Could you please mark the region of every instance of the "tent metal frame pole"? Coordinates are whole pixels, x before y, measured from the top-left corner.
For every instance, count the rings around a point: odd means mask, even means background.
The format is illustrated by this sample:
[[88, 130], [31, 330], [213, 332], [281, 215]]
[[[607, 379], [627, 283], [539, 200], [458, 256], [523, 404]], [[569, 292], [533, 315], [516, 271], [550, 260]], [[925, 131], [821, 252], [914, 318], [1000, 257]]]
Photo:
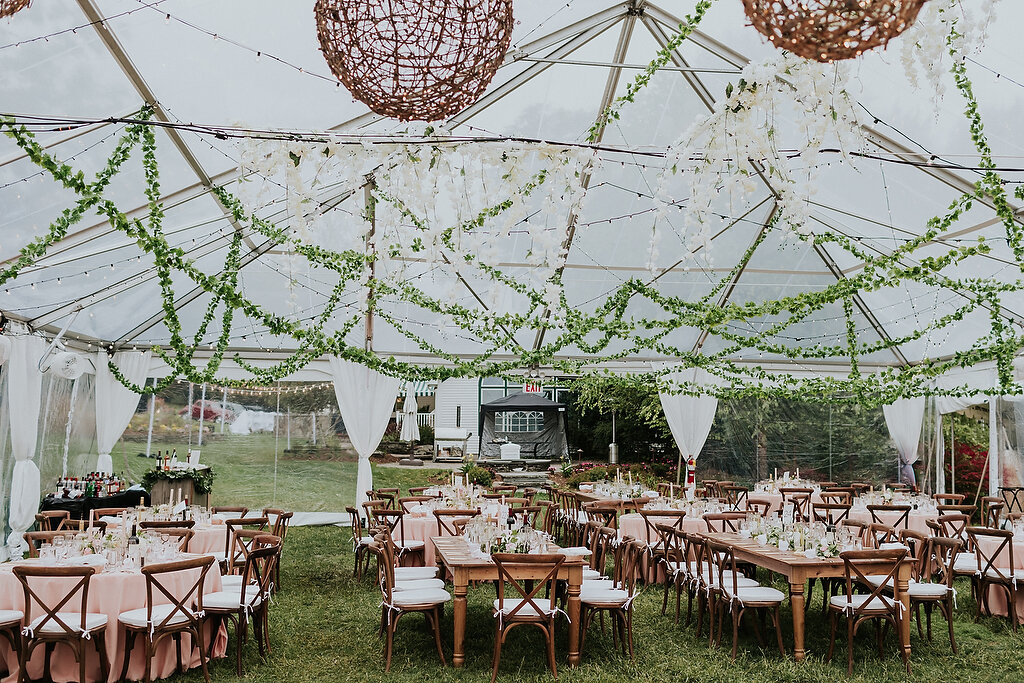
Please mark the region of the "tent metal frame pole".
[[[155, 413], [155, 407], [156, 393], [150, 393], [148, 425], [147, 435], [146, 454], [147, 459], [151, 457], [151, 452], [153, 432]], [[157, 378], [153, 376], [152, 381], [153, 386], [156, 386], [157, 382]]]
[[221, 412], [219, 418], [219, 432], [222, 436], [224, 433], [225, 419], [227, 396], [227, 387], [225, 386], [222, 390]]
[[206, 402], [206, 392], [207, 384], [205, 381], [202, 385], [200, 405], [200, 411], [198, 431], [197, 445], [202, 448], [204, 422]]

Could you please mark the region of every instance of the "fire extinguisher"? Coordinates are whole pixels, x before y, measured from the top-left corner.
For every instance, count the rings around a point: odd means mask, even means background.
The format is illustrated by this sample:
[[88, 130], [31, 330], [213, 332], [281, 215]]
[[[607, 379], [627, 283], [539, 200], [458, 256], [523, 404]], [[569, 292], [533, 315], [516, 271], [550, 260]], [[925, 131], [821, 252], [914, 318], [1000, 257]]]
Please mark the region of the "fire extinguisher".
[[686, 461], [686, 486], [691, 487], [695, 485], [696, 460], [692, 457]]

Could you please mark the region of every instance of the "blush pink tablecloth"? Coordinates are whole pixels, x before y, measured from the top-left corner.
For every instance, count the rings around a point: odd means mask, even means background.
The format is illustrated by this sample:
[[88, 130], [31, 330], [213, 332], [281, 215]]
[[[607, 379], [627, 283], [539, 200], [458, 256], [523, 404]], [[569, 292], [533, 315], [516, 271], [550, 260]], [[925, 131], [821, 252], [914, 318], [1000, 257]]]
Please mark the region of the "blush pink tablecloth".
[[[403, 516], [399, 527], [393, 535], [397, 542], [404, 531], [404, 540], [416, 540], [424, 542], [424, 565], [430, 568], [436, 564], [435, 548], [430, 539], [439, 535], [437, 521], [433, 514], [426, 515], [411, 513]], [[443, 532], [443, 536], [451, 535]]]
[[[107, 614], [106, 649], [110, 667], [109, 682], [117, 681], [122, 667], [126, 634], [118, 621], [119, 613], [146, 606], [146, 581], [142, 573], [100, 573], [93, 575], [90, 583], [88, 611]], [[0, 609], [25, 610], [23, 587], [12, 571], [13, 563], [0, 565]], [[65, 646], [58, 646], [52, 657], [51, 676], [59, 683], [78, 680], [78, 666], [71, 651]], [[152, 672], [154, 678], [168, 677], [175, 671], [177, 662], [173, 639], [168, 638], [162, 642], [153, 661]], [[32, 586], [45, 600], [58, 599], [63, 595], [59, 582], [76, 580], [51, 578], [34, 580]], [[141, 639], [137, 639], [132, 652], [128, 676], [132, 680], [142, 680], [145, 671], [144, 646]], [[184, 594], [198, 577], [198, 569], [167, 578], [163, 583], [175, 594]], [[0, 640], [0, 652], [10, 673], [3, 683], [17, 681], [18, 659], [5, 640]], [[87, 645], [87, 678], [90, 683], [99, 682], [101, 675], [100, 660], [92, 643]], [[41, 679], [43, 671], [44, 647], [37, 647], [29, 663], [29, 674], [34, 679]], [[188, 668], [200, 666], [198, 652], [191, 649], [191, 639], [185, 635], [182, 640], [183, 660]], [[217, 633], [212, 649], [212, 657], [223, 657], [227, 647], [227, 630], [222, 626]], [[215, 565], [207, 574], [204, 589], [207, 593], [221, 590], [221, 576]], [[82, 599], [75, 596], [63, 611], [77, 612]], [[159, 605], [170, 602], [154, 591], [154, 599]], [[41, 587], [40, 581], [53, 582], [53, 591]], [[41, 614], [37, 603], [30, 612], [33, 619]]]
[[[988, 595], [988, 605], [993, 614], [1005, 616], [1009, 616], [1006, 593], [1004, 589], [994, 586], [989, 588]], [[1013, 539], [1013, 559], [1014, 569], [1024, 569], [1024, 540]], [[999, 540], [981, 538], [977, 539], [984, 552], [992, 554], [999, 545]], [[1024, 590], [1018, 590], [1015, 608], [1019, 620], [1024, 620]], [[1009, 559], [1005, 548], [996, 561], [997, 566], [1004, 567], [1008, 565]]]
[[[934, 512], [928, 513], [917, 510], [911, 510], [908, 516], [908, 526], [909, 530], [918, 532], [926, 536], [933, 535], [927, 524], [927, 520], [936, 520], [938, 515]], [[859, 521], [869, 524], [873, 522], [871, 514], [866, 508], [852, 507], [848, 516], [850, 520]], [[881, 511], [876, 513], [882, 522], [891, 525], [895, 523], [902, 513]]]
[[193, 537], [189, 543], [188, 549], [190, 553], [203, 554], [217, 552], [225, 552], [227, 539], [227, 527], [222, 524], [217, 525], [196, 525], [193, 529]]
[[[620, 537], [629, 536], [648, 543], [654, 543], [658, 541], [657, 535], [648, 529], [641, 514], [637, 513], [622, 514], [618, 519]], [[642, 569], [644, 580], [650, 582], [663, 583], [666, 579], [664, 568], [659, 564], [655, 570], [646, 556], [642, 560], [644, 565]], [[707, 526], [702, 518], [686, 516], [680, 523], [679, 528], [685, 532], [707, 532]], [[665, 522], [671, 524], [675, 523], [675, 518], [665, 518]]]

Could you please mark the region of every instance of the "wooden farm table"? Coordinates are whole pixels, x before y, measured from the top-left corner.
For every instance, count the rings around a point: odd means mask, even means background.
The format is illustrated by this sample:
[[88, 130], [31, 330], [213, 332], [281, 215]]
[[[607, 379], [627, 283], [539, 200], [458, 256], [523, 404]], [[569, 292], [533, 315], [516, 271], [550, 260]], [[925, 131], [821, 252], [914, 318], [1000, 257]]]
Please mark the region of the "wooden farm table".
[[[430, 539], [435, 546], [437, 562], [445, 566], [451, 574], [454, 588], [454, 633], [453, 666], [462, 667], [465, 657], [464, 644], [467, 608], [467, 592], [470, 581], [493, 581], [498, 579], [497, 566], [488, 558], [482, 558], [471, 553], [465, 540], [461, 537], [435, 537]], [[570, 623], [569, 631], [568, 660], [570, 666], [576, 666], [580, 659], [580, 613], [581, 609], [580, 594], [582, 580], [583, 558], [569, 555], [559, 571], [558, 578], [568, 582], [567, 616]], [[524, 568], [518, 572], [516, 578], [542, 580], [546, 573], [539, 569], [532, 572]]]
[[[747, 562], [785, 576], [789, 582], [790, 600], [793, 617], [794, 645], [794, 656], [797, 661], [803, 660], [806, 654], [804, 646], [805, 619], [805, 603], [804, 588], [808, 578], [845, 577], [844, 562], [839, 558], [807, 558], [802, 554], [781, 550], [773, 546], [760, 546], [755, 540], [744, 538], [735, 533], [707, 533], [702, 535], [733, 545], [734, 552], [737, 562]], [[910, 600], [907, 590], [911, 573], [912, 559], [907, 559], [898, 569], [896, 583], [904, 606], [898, 634], [901, 646], [910, 658]], [[876, 571], [869, 565], [862, 565], [866, 574], [883, 573], [884, 563], [880, 563]]]

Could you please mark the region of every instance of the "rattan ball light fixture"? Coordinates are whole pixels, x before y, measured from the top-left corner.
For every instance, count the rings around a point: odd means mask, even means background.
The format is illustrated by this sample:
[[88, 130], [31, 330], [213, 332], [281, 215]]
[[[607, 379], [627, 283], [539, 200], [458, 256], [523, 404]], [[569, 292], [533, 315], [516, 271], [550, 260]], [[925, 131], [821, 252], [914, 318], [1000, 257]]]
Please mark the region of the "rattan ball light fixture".
[[866, 51], [886, 44], [912, 25], [926, 0], [743, 0], [746, 15], [758, 31], [766, 36], [773, 45], [807, 59], [824, 62], [854, 58]]
[[32, 0], [0, 0], [0, 18], [11, 16], [21, 10], [26, 8], [31, 4]]
[[401, 120], [435, 121], [453, 115], [478, 99], [503, 61], [511, 41], [513, 25], [512, 0], [331, 0], [317, 0], [314, 10], [321, 49], [332, 72], [356, 98], [369, 106], [374, 112]]

